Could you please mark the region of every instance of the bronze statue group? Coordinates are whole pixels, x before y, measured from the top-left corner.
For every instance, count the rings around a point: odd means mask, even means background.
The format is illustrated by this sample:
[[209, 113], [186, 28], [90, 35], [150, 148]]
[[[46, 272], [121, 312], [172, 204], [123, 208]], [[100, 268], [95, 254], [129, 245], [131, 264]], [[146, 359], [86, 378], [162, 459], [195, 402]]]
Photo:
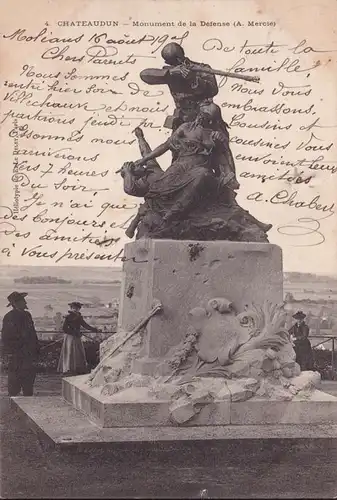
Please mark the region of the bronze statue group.
[[[119, 171], [124, 179], [124, 191], [130, 195], [145, 198], [135, 219], [125, 233], [132, 238], [136, 231], [136, 238], [157, 238], [188, 240], [222, 240], [268, 242], [267, 233], [272, 226], [259, 221], [236, 203], [236, 192], [240, 186], [237, 179], [234, 159], [229, 144], [228, 126], [221, 116], [221, 109], [213, 101], [219, 90], [215, 75], [224, 73], [213, 70], [208, 64], [193, 62], [186, 57], [183, 49], [179, 44], [169, 43], [162, 49], [162, 56], [167, 65], [160, 69], [145, 69], [140, 74], [140, 78], [149, 85], [167, 85], [174, 100], [175, 110], [173, 115], [166, 118], [164, 126], [172, 129], [171, 136], [152, 151], [140, 127], [134, 130], [137, 137], [142, 158], [133, 162], [126, 162]], [[156, 159], [170, 151], [172, 155], [172, 163], [166, 171], [162, 170]], [[231, 77], [255, 80], [252, 78], [239, 75], [226, 74]]]

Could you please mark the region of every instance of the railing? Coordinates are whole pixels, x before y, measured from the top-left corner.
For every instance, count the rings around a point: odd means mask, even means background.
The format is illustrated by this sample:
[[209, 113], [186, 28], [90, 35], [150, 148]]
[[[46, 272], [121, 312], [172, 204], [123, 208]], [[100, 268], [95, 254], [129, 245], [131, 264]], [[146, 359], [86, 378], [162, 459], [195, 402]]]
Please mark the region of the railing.
[[[46, 333], [58, 335], [64, 335], [64, 332], [61, 330], [36, 330], [36, 332], [39, 336], [40, 333], [44, 334]], [[100, 333], [116, 333], [116, 330], [101, 330]], [[88, 334], [89, 337], [89, 333], [88, 330], [84, 330], [84, 332], [80, 332], [84, 335]], [[93, 333], [94, 335], [94, 332], [90, 332]]]
[[[40, 340], [50, 340], [53, 344], [57, 344], [57, 343], [62, 341], [63, 339], [64, 332], [63, 331], [51, 330], [37, 330], [36, 332], [39, 339]], [[85, 331], [80, 333], [88, 340], [94, 341], [96, 340], [94, 336], [95, 335], [102, 335], [107, 336], [106, 339], [110, 335], [116, 333], [116, 330], [112, 331], [110, 330], [108, 331], [101, 331], [100, 333], [96, 334], [92, 332], [92, 336]], [[52, 337], [49, 339], [43, 339], [43, 335], [48, 335], [48, 334]], [[104, 337], [101, 341], [106, 340]], [[49, 345], [45, 347], [50, 347], [50, 345]], [[60, 337], [58, 338], [54, 339], [56, 338], [54, 337]]]
[[326, 339], [322, 341], [324, 342], [320, 342], [317, 344], [312, 346], [313, 350], [316, 346], [322, 345], [330, 341], [331, 341], [332, 345], [331, 352], [331, 365], [333, 372], [335, 369], [335, 341], [337, 341], [337, 336], [325, 335], [313, 335], [314, 338], [319, 338]]
[[[318, 346], [325, 344], [331, 340], [332, 345], [331, 352], [331, 364], [333, 371], [336, 367], [335, 366], [335, 343], [337, 340], [337, 336], [329, 335], [319, 335], [315, 334], [311, 336], [314, 339], [323, 339], [323, 341], [311, 346], [313, 349]], [[63, 335], [63, 331], [59, 331], [51, 330], [53, 331], [43, 330], [39, 330], [36, 334], [54, 334]], [[112, 334], [116, 333], [116, 330], [112, 331], [102, 331], [101, 334]], [[83, 332], [83, 335], [90, 340], [96, 340], [90, 336]], [[54, 342], [56, 343], [62, 340], [61, 338]]]
[[[36, 330], [37, 334], [58, 334], [63, 335], [64, 333], [63, 331], [51, 330]], [[116, 333], [116, 330], [110, 331], [111, 330], [107, 331], [103, 330], [99, 333]], [[86, 331], [84, 332], [83, 333], [84, 336]]]

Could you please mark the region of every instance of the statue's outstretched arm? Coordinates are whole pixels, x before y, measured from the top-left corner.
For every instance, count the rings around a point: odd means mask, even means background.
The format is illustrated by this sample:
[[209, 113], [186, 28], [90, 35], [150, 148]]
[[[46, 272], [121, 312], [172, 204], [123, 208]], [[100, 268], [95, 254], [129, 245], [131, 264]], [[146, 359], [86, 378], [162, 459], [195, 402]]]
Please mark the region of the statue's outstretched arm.
[[142, 158], [143, 157], [151, 153], [153, 151], [152, 150], [145, 138], [143, 132], [140, 128], [137, 127], [137, 129], [135, 129], [135, 133], [138, 140], [139, 147]]
[[141, 80], [150, 85], [154, 85], [167, 84], [169, 80], [170, 77], [168, 68], [158, 69], [154, 68], [151, 68], [141, 71], [140, 76]]
[[[141, 128], [137, 127], [134, 131], [138, 141], [140, 152], [143, 159], [144, 157], [152, 152], [152, 150], [150, 146], [146, 140], [144, 136], [144, 134]], [[160, 168], [160, 166], [156, 160], [153, 160], [148, 163], [148, 166], [154, 166]]]
[[140, 160], [134, 163], [139, 166], [144, 165], [149, 162], [149, 161], [161, 156], [169, 150], [171, 141], [170, 138], [167, 141], [160, 145], [156, 148], [150, 153], [146, 155]]

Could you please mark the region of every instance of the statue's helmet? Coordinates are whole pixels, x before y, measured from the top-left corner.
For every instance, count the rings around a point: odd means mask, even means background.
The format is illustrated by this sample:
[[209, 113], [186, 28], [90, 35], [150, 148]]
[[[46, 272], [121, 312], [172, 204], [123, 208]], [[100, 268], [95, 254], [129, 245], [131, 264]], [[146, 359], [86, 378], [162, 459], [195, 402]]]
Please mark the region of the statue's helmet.
[[161, 52], [161, 55], [167, 64], [172, 65], [177, 65], [184, 61], [185, 56], [184, 49], [177, 43], [172, 42], [164, 46]]
[[221, 110], [219, 106], [212, 102], [211, 103], [207, 103], [203, 104], [200, 105], [200, 112], [204, 115], [208, 115], [209, 120], [213, 122], [218, 122], [222, 120]]

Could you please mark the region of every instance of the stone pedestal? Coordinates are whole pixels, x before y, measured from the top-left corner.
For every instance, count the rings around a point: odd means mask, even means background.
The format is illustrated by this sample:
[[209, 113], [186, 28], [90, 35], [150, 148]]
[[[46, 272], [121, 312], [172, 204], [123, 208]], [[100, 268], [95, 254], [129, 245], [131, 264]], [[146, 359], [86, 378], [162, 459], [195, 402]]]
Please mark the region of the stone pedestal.
[[[333, 424], [337, 422], [337, 398], [319, 391], [320, 375], [314, 372], [300, 372], [288, 334], [284, 329], [282, 255], [280, 248], [266, 243], [208, 242], [157, 240], [142, 240], [125, 246], [124, 276], [121, 294], [118, 333], [105, 342], [105, 354], [97, 368], [89, 375], [64, 379], [62, 393], [65, 400], [102, 428], [165, 428], [178, 426], [193, 427], [241, 425]], [[148, 318], [154, 301], [161, 301], [162, 311]], [[144, 318], [149, 320], [140, 332], [132, 331]], [[188, 366], [180, 372], [182, 365], [187, 361]]]
[[179, 343], [186, 332], [188, 324], [188, 311], [214, 297], [225, 297], [232, 301], [236, 310], [242, 311], [246, 305], [253, 302], [262, 304], [266, 299], [276, 304], [283, 301], [282, 251], [279, 247], [265, 243], [248, 243], [221, 241], [207, 242], [163, 240], [139, 240], [125, 246], [124, 278], [121, 293], [119, 317], [119, 326], [129, 332], [149, 311], [154, 298], [160, 300], [164, 309], [163, 314], [153, 317], [147, 327], [146, 336], [141, 357], [133, 362], [133, 373], [153, 374], [158, 362], [171, 347]]
[[[197, 404], [198, 412], [194, 413], [190, 404], [180, 408], [178, 417], [183, 418], [191, 409], [194, 417], [183, 422], [183, 427], [226, 426], [230, 425], [241, 426], [247, 425], [312, 424], [337, 424], [337, 398], [314, 388], [309, 401], [305, 396], [295, 396], [292, 401], [283, 401], [258, 397], [245, 401], [237, 401], [231, 387], [231, 383], [227, 382], [224, 387], [228, 394], [222, 395], [222, 399], [209, 402], [200, 400]], [[85, 383], [85, 376], [63, 378], [62, 396], [75, 408], [86, 414], [92, 422], [102, 428], [128, 428], [153, 427], [166, 429], [170, 427], [176, 427], [180, 423], [171, 419], [172, 402], [168, 397], [159, 399], [152, 396], [147, 388], [139, 387], [133, 387], [113, 396], [107, 397], [101, 394], [99, 388], [88, 388]]]

